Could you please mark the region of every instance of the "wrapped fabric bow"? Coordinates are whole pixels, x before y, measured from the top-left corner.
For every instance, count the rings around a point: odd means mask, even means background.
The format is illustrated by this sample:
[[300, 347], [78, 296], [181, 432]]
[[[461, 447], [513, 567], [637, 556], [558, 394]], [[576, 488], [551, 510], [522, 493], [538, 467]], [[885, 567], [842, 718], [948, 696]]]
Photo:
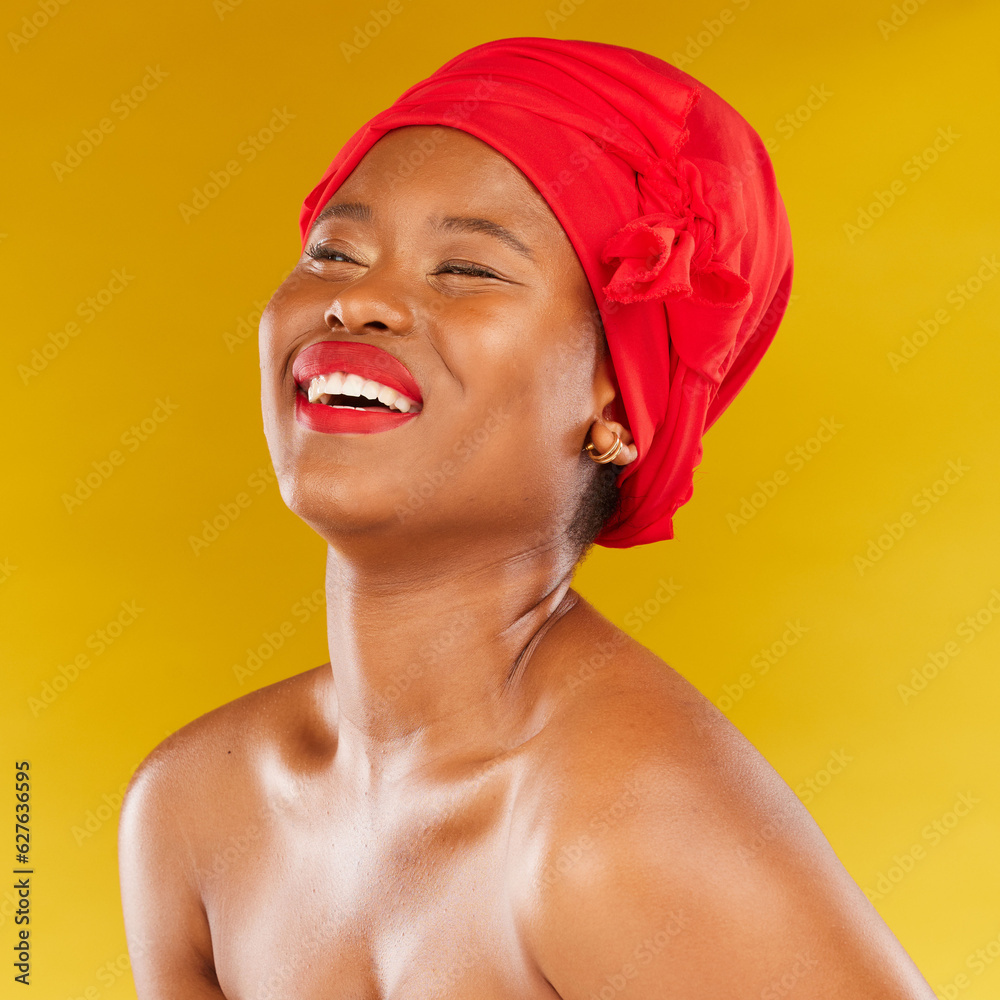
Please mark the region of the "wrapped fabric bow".
[[601, 257], [605, 263], [620, 261], [613, 277], [603, 290], [607, 299], [623, 303], [630, 303], [692, 295], [691, 263], [695, 250], [695, 238], [685, 230], [676, 228], [677, 220], [664, 213], [640, 217], [627, 224], [607, 242]]
[[[740, 181], [731, 179], [722, 164], [702, 159], [697, 163], [680, 157], [675, 165], [661, 160], [648, 160], [643, 177], [651, 194], [672, 207], [670, 211], [644, 215], [627, 223], [603, 246], [602, 261], [617, 264], [613, 277], [603, 290], [608, 300], [625, 304], [663, 300], [670, 314], [689, 320], [673, 324], [675, 345], [687, 364], [717, 384], [723, 379], [726, 360], [732, 351], [740, 324], [753, 299], [749, 283], [726, 265], [747, 233]], [[700, 331], [696, 337], [685, 336], [688, 329]], [[697, 311], [714, 311], [696, 320]], [[714, 326], [715, 337], [703, 335]]]
[[[689, 231], [676, 228], [678, 220], [661, 213], [642, 217], [627, 224], [608, 241], [601, 256], [605, 263], [619, 262], [611, 281], [603, 289], [608, 300], [625, 304], [666, 299], [667, 312], [688, 321], [675, 323], [675, 346], [688, 365], [716, 383], [722, 382], [726, 361], [732, 352], [742, 319], [752, 300], [750, 284], [723, 264], [711, 260], [696, 266], [697, 257], [705, 255]], [[716, 328], [717, 335], [712, 339], [703, 335], [711, 322]], [[687, 330], [692, 327], [701, 331], [702, 335], [687, 336]]]
[[620, 261], [612, 280], [602, 289], [609, 300], [625, 303], [663, 299], [673, 299], [693, 295], [713, 302], [721, 307], [738, 308], [749, 304], [752, 293], [747, 281], [720, 262], [705, 259], [705, 242], [700, 248], [689, 230], [678, 228], [684, 222], [664, 213], [640, 217], [627, 224], [606, 243], [602, 255], [603, 262]]
[[791, 235], [768, 155], [755, 131], [723, 99], [682, 71], [644, 52], [598, 42], [525, 37], [495, 40], [463, 52], [407, 91], [353, 135], [305, 201], [299, 218], [304, 242], [316, 216], [373, 144], [390, 129], [407, 125], [441, 125], [461, 129], [486, 142], [520, 168], [546, 200], [574, 246], [600, 311], [619, 392], [611, 416], [630, 428], [639, 456], [618, 475], [622, 513], [597, 536], [598, 545], [624, 547], [673, 537], [672, 515], [692, 495], [694, 470], [702, 458], [702, 435], [738, 393], [772, 340], [789, 298], [792, 273]]

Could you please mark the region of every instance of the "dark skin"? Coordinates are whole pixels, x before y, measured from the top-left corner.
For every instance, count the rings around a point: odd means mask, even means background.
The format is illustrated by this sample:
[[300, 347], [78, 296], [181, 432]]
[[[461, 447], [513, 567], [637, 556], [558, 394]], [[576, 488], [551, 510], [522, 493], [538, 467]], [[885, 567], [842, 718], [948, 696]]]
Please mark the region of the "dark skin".
[[[123, 904], [136, 985], [141, 1000], [331, 1000], [548, 1000], [793, 997], [821, 1000], [931, 1000], [932, 992], [789, 788], [726, 719], [679, 674], [600, 615], [570, 587], [579, 553], [565, 534], [592, 471], [584, 443], [609, 448], [616, 429], [627, 443], [619, 463], [636, 459], [628, 429], [608, 419], [614, 397], [586, 278], [565, 233], [536, 189], [499, 152], [462, 131], [421, 126], [395, 130], [378, 142], [331, 200], [370, 208], [320, 220], [298, 265], [270, 302], [261, 324], [262, 394], [267, 438], [285, 502], [326, 540], [329, 663], [247, 695], [192, 722], [155, 749], [135, 775], [123, 807], [119, 838]], [[374, 343], [402, 360], [420, 384], [425, 406], [418, 419], [377, 435], [320, 434], [295, 423], [291, 365], [297, 353], [320, 340]], [[410, 489], [480, 427], [492, 428], [477, 449], [417, 508], [400, 517]], [[503, 226], [531, 251], [529, 256], [493, 234], [440, 226], [445, 217], [485, 218]], [[409, 177], [397, 176], [398, 160], [431, 137], [435, 149]]]

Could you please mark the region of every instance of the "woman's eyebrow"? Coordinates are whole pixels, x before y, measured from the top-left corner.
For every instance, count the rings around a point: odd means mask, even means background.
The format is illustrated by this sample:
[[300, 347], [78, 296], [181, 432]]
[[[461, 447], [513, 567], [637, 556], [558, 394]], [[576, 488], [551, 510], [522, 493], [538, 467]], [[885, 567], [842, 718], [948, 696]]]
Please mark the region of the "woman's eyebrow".
[[431, 225], [438, 229], [454, 230], [481, 233], [493, 236], [526, 258], [534, 260], [534, 252], [509, 230], [497, 223], [484, 218], [447, 216], [443, 218], [431, 219]]
[[351, 203], [337, 203], [329, 204], [317, 217], [313, 224], [313, 228], [327, 218], [334, 217], [345, 218], [361, 222], [372, 222], [373, 214], [371, 207], [367, 204], [353, 202]]
[[[521, 255], [531, 260], [535, 260], [533, 251], [508, 229], [494, 221], [479, 217], [444, 216], [430, 219], [431, 225], [437, 229], [480, 233], [493, 236]], [[371, 206], [363, 203], [350, 202], [329, 204], [319, 215], [313, 224], [314, 227], [324, 220], [331, 217], [344, 218], [359, 222], [372, 222], [374, 215]]]

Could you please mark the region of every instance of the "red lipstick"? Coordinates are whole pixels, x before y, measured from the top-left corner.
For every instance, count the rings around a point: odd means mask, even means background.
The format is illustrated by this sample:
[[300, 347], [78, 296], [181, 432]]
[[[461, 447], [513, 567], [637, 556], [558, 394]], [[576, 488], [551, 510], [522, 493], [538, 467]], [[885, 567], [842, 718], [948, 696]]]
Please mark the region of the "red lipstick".
[[338, 371], [352, 372], [366, 379], [372, 379], [397, 391], [422, 404], [422, 396], [418, 385], [408, 369], [397, 358], [385, 351], [368, 343], [337, 341], [325, 341], [313, 345], [301, 352], [294, 361], [292, 371], [293, 377], [300, 386], [306, 389], [312, 378]]
[[[318, 402], [310, 403], [305, 392], [313, 378], [338, 372], [353, 373], [364, 379], [371, 379], [400, 393], [422, 405], [423, 399], [418, 384], [407, 368], [391, 354], [371, 344], [342, 341], [322, 341], [303, 350], [293, 362], [292, 373], [299, 389], [296, 395], [296, 418], [299, 423], [314, 431], [333, 434], [342, 433], [366, 434], [376, 433], [398, 427], [419, 416], [419, 410], [405, 413], [375, 405], [365, 408], [337, 407]], [[359, 396], [358, 404], [370, 402]]]

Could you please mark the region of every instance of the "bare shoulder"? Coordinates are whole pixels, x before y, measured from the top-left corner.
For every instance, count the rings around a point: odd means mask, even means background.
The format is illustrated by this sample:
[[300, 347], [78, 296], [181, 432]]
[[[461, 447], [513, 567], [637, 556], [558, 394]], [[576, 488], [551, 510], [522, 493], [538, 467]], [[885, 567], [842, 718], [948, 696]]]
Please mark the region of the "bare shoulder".
[[[598, 629], [562, 663], [555, 704], [538, 745], [524, 796], [528, 804], [544, 803], [544, 828], [585, 827], [599, 838], [617, 826], [627, 830], [655, 811], [661, 838], [675, 833], [674, 857], [686, 850], [700, 851], [699, 842], [692, 839], [692, 824], [710, 823], [715, 829], [723, 823], [734, 839], [752, 842], [763, 824], [780, 818], [787, 835], [811, 838], [818, 832], [807, 810], [761, 754], [718, 709], [672, 666], [608, 622], [606, 629]], [[557, 788], [566, 790], [558, 799], [544, 793]]]
[[293, 753], [300, 729], [316, 722], [309, 716], [319, 701], [315, 694], [325, 675], [320, 667], [238, 698], [195, 719], [156, 746], [137, 768], [126, 791], [119, 822], [118, 849], [122, 904], [133, 974], [138, 995], [156, 999], [183, 995], [194, 1000], [214, 1000], [223, 996], [215, 972], [212, 937], [206, 914], [206, 880], [213, 876], [212, 860], [231, 831], [247, 825], [248, 817], [260, 812], [261, 772], [277, 770], [261, 766], [268, 758]]
[[630, 987], [630, 995], [782, 996], [807, 976], [802, 988], [816, 998], [931, 998], [930, 988], [848, 873], [802, 803], [757, 750], [705, 697], [667, 663], [610, 625], [583, 629], [587, 640], [562, 663], [562, 688], [520, 791], [512, 834], [521, 866], [515, 876], [519, 926], [542, 971], [565, 1000]]
[[[305, 748], [314, 747], [323, 728], [320, 691], [327, 682], [328, 667], [309, 670], [247, 694], [207, 712], [167, 737], [150, 751], [133, 774], [124, 796], [119, 824], [119, 856], [124, 859], [142, 852], [150, 858], [170, 852], [194, 885], [232, 829], [244, 827], [282, 788], [283, 776], [293, 772]], [[200, 896], [204, 887], [199, 884], [194, 887]]]
[[164, 739], [149, 752], [133, 774], [126, 792], [126, 801], [160, 790], [180, 795], [188, 788], [196, 794], [211, 783], [230, 778], [233, 773], [249, 767], [273, 750], [276, 742], [294, 740], [296, 728], [311, 725], [317, 705], [317, 691], [325, 681], [328, 668], [317, 667], [248, 693], [209, 711], [191, 721]]
[[[749, 780], [762, 783], [784, 799], [787, 786], [759, 753], [729, 720], [677, 670], [584, 603], [578, 618], [563, 631], [567, 634], [555, 666], [549, 670], [549, 695], [554, 708], [548, 718], [539, 759], [546, 761], [538, 776], [549, 774], [581, 781], [586, 788], [603, 789], [605, 780], [615, 786], [625, 773], [637, 779], [650, 768], [657, 788], [669, 779], [693, 793], [714, 788], [720, 791], [732, 780], [742, 789]], [[589, 762], [585, 778], [580, 761]]]

